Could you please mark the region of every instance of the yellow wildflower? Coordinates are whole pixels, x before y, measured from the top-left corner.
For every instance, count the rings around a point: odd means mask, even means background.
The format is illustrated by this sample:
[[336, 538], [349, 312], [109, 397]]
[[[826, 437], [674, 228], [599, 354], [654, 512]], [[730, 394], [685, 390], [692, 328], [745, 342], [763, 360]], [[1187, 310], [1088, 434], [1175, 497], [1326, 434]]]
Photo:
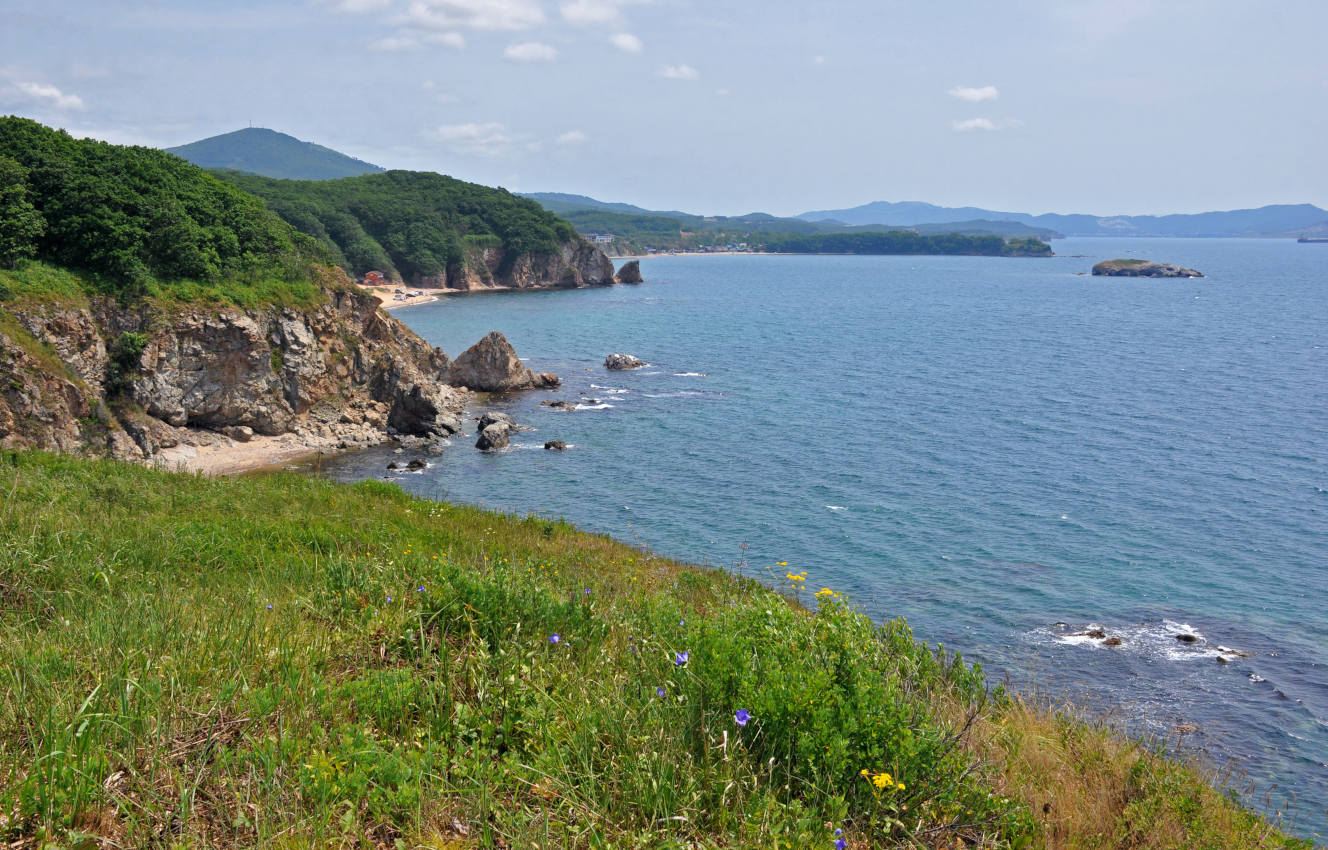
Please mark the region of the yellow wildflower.
[[872, 779], [873, 785], [879, 790], [884, 790], [893, 784], [892, 779], [888, 773], [881, 773], [873, 776]]
[[860, 775], [864, 777], [870, 777], [870, 771], [864, 768], [860, 771]]

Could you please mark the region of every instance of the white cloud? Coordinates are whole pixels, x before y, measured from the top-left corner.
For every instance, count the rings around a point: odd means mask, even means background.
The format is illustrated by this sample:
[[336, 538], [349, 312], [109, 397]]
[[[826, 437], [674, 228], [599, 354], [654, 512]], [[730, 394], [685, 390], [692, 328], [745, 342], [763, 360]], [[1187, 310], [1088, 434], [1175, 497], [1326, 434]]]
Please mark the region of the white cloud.
[[813, 60], [814, 64], [820, 65], [825, 63], [826, 61], [825, 57], [821, 55], [816, 55]]
[[680, 80], [696, 80], [700, 78], [700, 72], [694, 68], [685, 64], [675, 65], [671, 65], [665, 66], [658, 71], [659, 76], [669, 79]]
[[437, 128], [431, 134], [434, 139], [442, 143], [455, 154], [493, 158], [507, 158], [517, 154], [540, 151], [541, 144], [524, 135], [513, 133], [501, 122], [443, 125]]
[[411, 0], [405, 13], [396, 19], [396, 23], [406, 26], [438, 31], [454, 31], [460, 29], [469, 29], [495, 31], [528, 29], [544, 22], [545, 16], [539, 0]]
[[968, 102], [980, 102], [997, 99], [1000, 93], [996, 87], [988, 85], [980, 87], [955, 87], [948, 90], [947, 95]]
[[13, 87], [19, 92], [34, 100], [42, 101], [61, 110], [80, 110], [85, 108], [84, 103], [80, 97], [74, 94], [66, 94], [53, 85], [28, 81], [15, 83]]
[[640, 53], [643, 49], [643, 45], [640, 39], [634, 35], [626, 32], [622, 32], [614, 35], [610, 38], [611, 43], [620, 50], [629, 53]]
[[589, 138], [586, 133], [578, 130], [573, 130], [561, 134], [556, 140], [559, 145], [568, 146], [581, 144], [586, 142]]
[[560, 5], [561, 16], [570, 23], [581, 25], [599, 25], [617, 22], [620, 18], [620, 2], [616, 0], [575, 0]]
[[380, 10], [390, 5], [393, 0], [323, 0], [327, 5], [331, 5], [337, 11], [352, 13], [361, 13]]
[[558, 51], [551, 46], [537, 42], [528, 42], [517, 44], [511, 44], [504, 50], [504, 57], [510, 61], [528, 63], [553, 61], [558, 57]]
[[983, 117], [978, 117], [961, 121], [952, 122], [952, 127], [955, 131], [962, 132], [982, 131], [990, 132], [1022, 126], [1023, 122], [1017, 119], [1010, 118], [995, 120]]
[[465, 39], [460, 33], [454, 32], [442, 32], [440, 33], [429, 33], [422, 37], [425, 43], [444, 46], [455, 49], [464, 49], [466, 45]]

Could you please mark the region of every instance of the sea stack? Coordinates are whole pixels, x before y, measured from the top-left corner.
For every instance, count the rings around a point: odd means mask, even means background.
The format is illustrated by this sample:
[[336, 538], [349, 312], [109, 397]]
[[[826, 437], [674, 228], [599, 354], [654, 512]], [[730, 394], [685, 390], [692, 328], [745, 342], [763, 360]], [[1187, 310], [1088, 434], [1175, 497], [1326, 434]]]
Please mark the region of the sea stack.
[[618, 271], [615, 277], [616, 282], [622, 284], [639, 284], [643, 282], [643, 278], [640, 271], [640, 264], [638, 260], [631, 260], [623, 265]]

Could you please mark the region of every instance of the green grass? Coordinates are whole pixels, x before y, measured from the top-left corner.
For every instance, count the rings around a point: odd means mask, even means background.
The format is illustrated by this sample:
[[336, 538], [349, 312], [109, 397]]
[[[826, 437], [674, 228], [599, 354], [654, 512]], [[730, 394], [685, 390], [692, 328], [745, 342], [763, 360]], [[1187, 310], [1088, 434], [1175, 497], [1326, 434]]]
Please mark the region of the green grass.
[[[1123, 754], [1123, 800], [1095, 830], [1120, 839], [1058, 839], [1040, 805], [1047, 782], [1118, 782], [1100, 766], [1033, 742], [1086, 728], [986, 693], [979, 671], [915, 641], [901, 622], [875, 625], [833, 593], [790, 590], [814, 611], [749, 579], [671, 562], [558, 522], [417, 500], [386, 484], [341, 485], [284, 474], [217, 480], [33, 453], [0, 453], [0, 834], [14, 846], [311, 847], [832, 847], [837, 827], [851, 846], [1189, 846], [1187, 830], [1218, 812], [1236, 819], [1204, 846], [1295, 846], [1200, 783], [1194, 774], [1105, 735], [1092, 746]], [[1129, 832], [1189, 799], [1175, 841], [1143, 844]]]
[[[316, 278], [326, 277], [326, 268], [313, 267], [312, 277], [293, 272], [285, 278], [268, 275], [255, 275], [206, 281], [177, 280], [173, 281], [148, 280], [136, 297], [152, 299], [162, 306], [190, 305], [202, 303], [249, 308], [273, 304], [290, 307], [307, 307], [318, 303], [324, 295]], [[90, 295], [116, 295], [127, 298], [117, 282], [89, 273], [79, 273], [41, 261], [24, 260], [13, 270], [0, 269], [0, 305], [36, 302], [78, 306], [85, 305]]]

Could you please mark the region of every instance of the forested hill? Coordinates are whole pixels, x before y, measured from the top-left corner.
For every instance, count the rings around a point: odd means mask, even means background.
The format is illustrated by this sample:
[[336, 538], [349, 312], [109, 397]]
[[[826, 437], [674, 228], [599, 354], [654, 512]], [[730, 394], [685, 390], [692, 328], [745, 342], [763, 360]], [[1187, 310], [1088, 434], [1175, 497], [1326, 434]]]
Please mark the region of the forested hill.
[[326, 180], [382, 172], [382, 168], [317, 144], [303, 141], [289, 135], [265, 128], [246, 128], [166, 150], [205, 168], [241, 171], [270, 177], [305, 180]]
[[261, 200], [219, 180], [201, 168], [159, 150], [78, 139], [22, 117], [0, 117], [0, 267], [10, 268], [29, 257], [89, 274], [104, 289], [121, 295], [147, 291], [154, 282], [178, 280], [206, 281], [297, 282], [307, 280], [310, 260], [327, 260], [327, 252], [266, 209]]
[[580, 241], [572, 227], [534, 202], [507, 192], [432, 173], [393, 171], [332, 181], [301, 181], [279, 180], [235, 173], [218, 173], [221, 178], [265, 200], [271, 209], [300, 231], [314, 237], [329, 250], [348, 271], [357, 276], [374, 269], [406, 279], [446, 274], [448, 269], [463, 263], [474, 248], [501, 248], [509, 262], [522, 255], [547, 255], [556, 253], [567, 243]]

